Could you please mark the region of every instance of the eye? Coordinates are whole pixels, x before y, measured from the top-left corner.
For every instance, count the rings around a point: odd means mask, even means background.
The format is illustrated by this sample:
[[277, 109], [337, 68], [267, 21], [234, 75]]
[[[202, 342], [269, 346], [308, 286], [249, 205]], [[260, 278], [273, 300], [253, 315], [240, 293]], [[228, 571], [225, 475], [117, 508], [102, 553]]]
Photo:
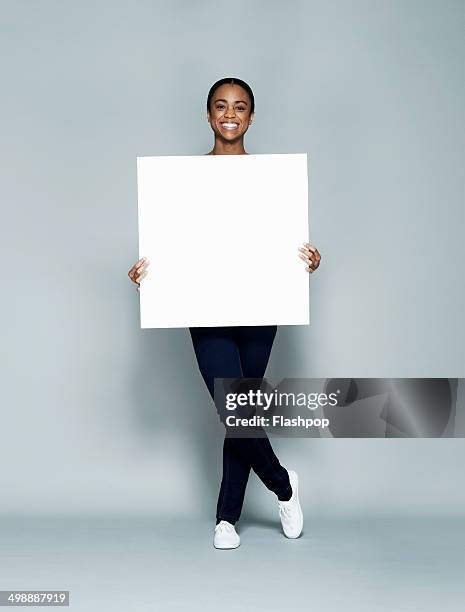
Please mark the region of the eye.
[[216, 105], [218, 106], [215, 108], [220, 109], [224, 108], [224, 105], [220, 105], [222, 104], [218, 105]]
[[245, 111], [245, 108], [241, 107], [238, 107], [237, 110], [240, 111]]

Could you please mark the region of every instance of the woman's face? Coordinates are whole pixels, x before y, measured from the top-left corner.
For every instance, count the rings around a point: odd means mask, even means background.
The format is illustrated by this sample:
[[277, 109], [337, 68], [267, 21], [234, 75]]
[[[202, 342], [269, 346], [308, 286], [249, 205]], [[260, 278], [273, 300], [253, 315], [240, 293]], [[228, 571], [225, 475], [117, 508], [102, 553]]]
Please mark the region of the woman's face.
[[212, 128], [216, 135], [228, 141], [233, 141], [243, 136], [248, 128], [253, 116], [250, 112], [251, 108], [251, 101], [247, 91], [237, 84], [225, 84], [217, 88], [211, 100], [210, 108], [207, 112], [207, 116]]

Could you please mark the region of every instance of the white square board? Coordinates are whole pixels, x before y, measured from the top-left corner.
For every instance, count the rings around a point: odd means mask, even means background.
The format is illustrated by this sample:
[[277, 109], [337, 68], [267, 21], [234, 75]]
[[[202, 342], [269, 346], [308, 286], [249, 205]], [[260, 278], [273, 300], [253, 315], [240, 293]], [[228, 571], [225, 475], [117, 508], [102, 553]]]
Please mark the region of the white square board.
[[308, 241], [308, 199], [307, 154], [251, 154], [241, 155], [157, 156], [137, 157], [139, 257], [146, 256], [150, 262], [140, 288], [140, 328], [166, 328], [212, 326], [266, 325], [309, 325], [309, 274], [305, 269], [305, 263], [298, 255], [298, 248]]

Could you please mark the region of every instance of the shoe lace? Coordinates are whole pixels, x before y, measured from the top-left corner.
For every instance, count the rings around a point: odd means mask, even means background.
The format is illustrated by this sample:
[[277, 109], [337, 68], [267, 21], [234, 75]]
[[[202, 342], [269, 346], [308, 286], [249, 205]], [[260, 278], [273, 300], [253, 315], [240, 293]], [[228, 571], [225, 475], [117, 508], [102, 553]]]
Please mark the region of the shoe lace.
[[279, 501], [279, 512], [281, 516], [288, 517], [291, 515], [291, 507], [285, 502], [283, 502]]
[[230, 524], [226, 522], [219, 522], [217, 526], [217, 531], [221, 532], [224, 531], [228, 532], [232, 532], [234, 531], [234, 527]]

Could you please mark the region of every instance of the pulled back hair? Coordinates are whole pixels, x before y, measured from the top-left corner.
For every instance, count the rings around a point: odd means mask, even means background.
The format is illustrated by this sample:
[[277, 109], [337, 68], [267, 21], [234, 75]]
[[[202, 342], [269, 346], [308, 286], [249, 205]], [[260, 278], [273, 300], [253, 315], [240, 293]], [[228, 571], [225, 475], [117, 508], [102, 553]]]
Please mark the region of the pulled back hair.
[[224, 84], [235, 84], [241, 86], [248, 94], [250, 98], [251, 104], [251, 108], [250, 113], [254, 113], [255, 105], [254, 96], [251, 87], [244, 81], [238, 78], [232, 77], [227, 77], [219, 80], [214, 83], [210, 89], [207, 99], [207, 108], [210, 112], [210, 106], [212, 98], [215, 92], [218, 88]]

